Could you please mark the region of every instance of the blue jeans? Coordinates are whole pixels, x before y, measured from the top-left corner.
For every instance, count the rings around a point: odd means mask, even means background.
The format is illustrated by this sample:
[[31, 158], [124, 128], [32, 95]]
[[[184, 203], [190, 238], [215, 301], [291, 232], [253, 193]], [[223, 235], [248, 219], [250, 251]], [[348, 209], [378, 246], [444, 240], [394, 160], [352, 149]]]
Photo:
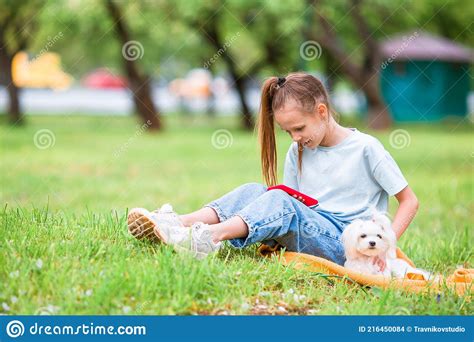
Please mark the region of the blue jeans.
[[274, 190], [268, 191], [264, 185], [256, 183], [249, 183], [238, 187], [220, 198], [204, 206], [215, 210], [221, 222], [235, 216], [241, 217], [247, 225], [249, 230], [248, 236], [244, 238], [239, 238], [228, 240], [234, 248], [242, 248], [257, 242], [261, 242], [271, 245], [280, 244], [290, 251], [306, 253], [330, 260], [340, 265], [344, 264], [345, 259], [341, 236], [344, 226], [349, 222], [343, 222], [333, 217], [330, 213], [320, 210], [316, 207], [310, 208], [281, 190]]

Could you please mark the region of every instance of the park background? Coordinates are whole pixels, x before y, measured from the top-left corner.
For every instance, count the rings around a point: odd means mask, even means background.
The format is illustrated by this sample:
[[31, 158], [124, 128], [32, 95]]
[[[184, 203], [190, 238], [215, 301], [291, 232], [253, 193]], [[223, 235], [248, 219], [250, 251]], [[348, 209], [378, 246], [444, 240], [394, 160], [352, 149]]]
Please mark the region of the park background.
[[[255, 125], [261, 82], [268, 76], [283, 76], [292, 71], [304, 71], [319, 77], [327, 87], [342, 124], [376, 136], [393, 156], [420, 200], [420, 211], [398, 244], [418, 266], [448, 275], [457, 266], [472, 267], [473, 182], [474, 143], [473, 136], [474, 95], [472, 91], [473, 31], [474, 8], [461, 1], [310, 0], [306, 1], [101, 1], [97, 0], [35, 1], [0, 0], [0, 265], [0, 312], [6, 314], [429, 314], [467, 314], [473, 310], [468, 296], [460, 297], [452, 293], [416, 295], [393, 290], [365, 289], [327, 276], [284, 267], [273, 259], [262, 259], [253, 247], [238, 251], [227, 246], [218, 255], [200, 262], [173, 253], [171, 249], [132, 239], [126, 229], [126, 211], [134, 206], [154, 209], [169, 201], [180, 214], [191, 211], [246, 182], [262, 182]], [[292, 139], [278, 131], [279, 180], [282, 181], [282, 162]], [[389, 211], [393, 214], [397, 202], [392, 198]]]

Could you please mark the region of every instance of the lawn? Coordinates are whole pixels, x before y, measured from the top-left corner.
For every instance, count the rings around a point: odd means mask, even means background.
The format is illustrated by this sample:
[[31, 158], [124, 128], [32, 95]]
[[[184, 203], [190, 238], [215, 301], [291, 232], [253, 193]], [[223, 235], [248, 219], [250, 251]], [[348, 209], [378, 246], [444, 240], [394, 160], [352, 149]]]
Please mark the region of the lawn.
[[[12, 127], [0, 122], [0, 188], [1, 192], [0, 227], [0, 313], [11, 314], [266, 314], [426, 314], [447, 315], [472, 313], [473, 307], [466, 297], [457, 297], [451, 293], [415, 295], [393, 290], [365, 289], [357, 285], [335, 281], [323, 275], [284, 267], [274, 259], [263, 259], [257, 255], [255, 246], [240, 251], [227, 246], [216, 255], [203, 261], [197, 261], [185, 255], [177, 255], [168, 247], [135, 240], [128, 235], [126, 227], [126, 210], [137, 206], [153, 209], [169, 201], [179, 213], [189, 212], [246, 182], [262, 182], [256, 134], [239, 131], [236, 118], [199, 118], [166, 117], [166, 132], [151, 135], [131, 118], [119, 117], [55, 116], [31, 116], [26, 127]], [[473, 267], [473, 237], [474, 151], [473, 126], [465, 120], [434, 125], [423, 124], [399, 126], [409, 140], [401, 147], [398, 142], [390, 141], [390, 131], [379, 133], [369, 132], [361, 122], [348, 123], [377, 136], [396, 160], [420, 200], [420, 211], [398, 244], [419, 267], [447, 274], [460, 265]], [[283, 158], [291, 141], [287, 135], [279, 132], [280, 181]], [[391, 198], [390, 211], [394, 214], [396, 201]]]

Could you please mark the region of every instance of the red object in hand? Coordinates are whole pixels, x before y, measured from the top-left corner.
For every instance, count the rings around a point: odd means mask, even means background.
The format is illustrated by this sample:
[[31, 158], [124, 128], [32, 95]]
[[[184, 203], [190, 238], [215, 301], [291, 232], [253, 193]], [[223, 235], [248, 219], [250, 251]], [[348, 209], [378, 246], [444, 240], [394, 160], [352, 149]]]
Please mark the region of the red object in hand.
[[270, 187], [266, 190], [271, 190], [278, 189], [282, 190], [289, 194], [291, 196], [302, 202], [304, 204], [310, 207], [313, 206], [318, 205], [319, 201], [315, 199], [298, 191], [287, 186], [280, 184], [282, 185], [278, 185]]

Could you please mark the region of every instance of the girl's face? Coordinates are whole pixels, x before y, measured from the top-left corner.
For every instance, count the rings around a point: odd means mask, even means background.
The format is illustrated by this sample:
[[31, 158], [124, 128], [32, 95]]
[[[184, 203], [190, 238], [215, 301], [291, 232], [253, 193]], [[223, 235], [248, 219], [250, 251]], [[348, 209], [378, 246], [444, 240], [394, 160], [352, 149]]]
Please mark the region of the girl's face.
[[319, 146], [324, 137], [325, 137], [329, 121], [328, 113], [326, 105], [322, 104], [317, 105], [313, 113], [307, 113], [302, 111], [301, 106], [291, 100], [274, 113], [275, 120], [281, 129], [289, 133], [293, 141], [303, 144], [303, 146], [313, 149]]

